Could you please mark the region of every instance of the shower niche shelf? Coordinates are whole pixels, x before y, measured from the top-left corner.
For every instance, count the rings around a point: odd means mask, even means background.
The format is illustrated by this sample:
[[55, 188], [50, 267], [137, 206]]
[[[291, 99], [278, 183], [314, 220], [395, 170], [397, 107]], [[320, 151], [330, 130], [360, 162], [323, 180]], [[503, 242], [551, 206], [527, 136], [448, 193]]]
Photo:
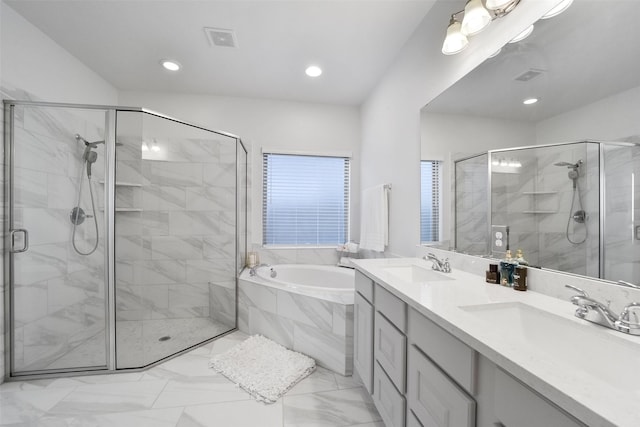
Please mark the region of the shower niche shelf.
[[523, 214], [554, 214], [559, 212], [555, 210], [526, 210], [528, 211], [523, 211]]
[[[115, 186], [124, 187], [142, 187], [142, 184], [138, 183], [127, 182], [121, 181], [116, 181], [115, 184]], [[105, 185], [105, 181], [99, 181], [99, 184]]]
[[[141, 208], [115, 208], [115, 212], [141, 212], [144, 210]], [[98, 209], [102, 212], [104, 212], [104, 208], [102, 208]]]
[[538, 195], [542, 196], [543, 195], [554, 195], [559, 193], [556, 191], [526, 191], [521, 194], [526, 195], [530, 195], [534, 196]]

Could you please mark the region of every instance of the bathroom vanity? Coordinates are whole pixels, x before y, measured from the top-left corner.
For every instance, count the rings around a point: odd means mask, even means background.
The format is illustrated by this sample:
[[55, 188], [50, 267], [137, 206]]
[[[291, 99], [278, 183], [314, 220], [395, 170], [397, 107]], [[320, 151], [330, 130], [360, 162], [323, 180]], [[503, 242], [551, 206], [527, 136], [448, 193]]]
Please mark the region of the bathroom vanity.
[[454, 269], [453, 274], [431, 271], [431, 263], [418, 258], [396, 259], [356, 260], [356, 276], [354, 365], [369, 392], [387, 427], [420, 426], [482, 427], [509, 426], [525, 427], [544, 426], [625, 426], [640, 425], [640, 409], [637, 404], [640, 388], [640, 376], [635, 368], [640, 355], [640, 338], [605, 329], [573, 317], [575, 308], [570, 302], [533, 292], [516, 292], [510, 288], [485, 283], [482, 277]]

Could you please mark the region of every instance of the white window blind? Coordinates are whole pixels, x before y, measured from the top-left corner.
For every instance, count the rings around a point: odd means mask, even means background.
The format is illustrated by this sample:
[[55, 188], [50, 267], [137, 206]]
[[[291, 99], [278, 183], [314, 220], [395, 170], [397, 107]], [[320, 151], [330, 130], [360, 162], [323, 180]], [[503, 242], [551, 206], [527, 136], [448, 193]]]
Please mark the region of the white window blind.
[[421, 242], [434, 242], [440, 240], [441, 207], [442, 165], [442, 161], [433, 161], [423, 160], [421, 163], [421, 212], [420, 216], [421, 228]]
[[350, 163], [349, 158], [263, 153], [263, 244], [268, 245], [332, 245], [346, 243], [349, 237], [349, 209]]

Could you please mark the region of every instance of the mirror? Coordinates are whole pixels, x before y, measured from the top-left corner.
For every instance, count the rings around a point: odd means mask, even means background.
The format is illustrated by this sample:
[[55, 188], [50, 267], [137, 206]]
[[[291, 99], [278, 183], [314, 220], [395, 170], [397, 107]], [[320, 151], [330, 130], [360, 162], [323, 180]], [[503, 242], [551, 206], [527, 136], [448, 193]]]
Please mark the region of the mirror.
[[[425, 107], [421, 113], [422, 160], [443, 160], [443, 189], [452, 196], [443, 203], [443, 240], [446, 246], [477, 255], [500, 254], [491, 240], [491, 225], [508, 225], [515, 245], [530, 253], [530, 262], [546, 268], [614, 280], [637, 282], [640, 274], [640, 201], [640, 151], [636, 143], [640, 142], [640, 56], [640, 28], [634, 21], [640, 14], [640, 2], [620, 0], [575, 1], [562, 15], [538, 21], [532, 34], [518, 43], [509, 43], [495, 56], [487, 60]], [[568, 176], [580, 160], [575, 180]], [[477, 237], [464, 239], [469, 230], [476, 230]], [[537, 97], [537, 102], [526, 106], [522, 101]], [[456, 208], [467, 215], [467, 219], [455, 216]], [[508, 170], [517, 164], [520, 171]], [[582, 242], [585, 232], [590, 240]], [[585, 141], [607, 141], [602, 144]]]

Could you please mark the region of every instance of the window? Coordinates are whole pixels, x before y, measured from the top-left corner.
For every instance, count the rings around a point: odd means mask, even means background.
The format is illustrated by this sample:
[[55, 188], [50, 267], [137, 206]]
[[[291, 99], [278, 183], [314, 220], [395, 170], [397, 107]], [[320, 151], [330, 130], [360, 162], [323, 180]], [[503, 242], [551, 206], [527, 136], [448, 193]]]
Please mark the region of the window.
[[333, 157], [263, 153], [263, 244], [268, 245], [333, 245], [345, 243], [349, 238], [349, 209], [350, 159], [346, 157]]
[[437, 161], [423, 160], [421, 163], [421, 215], [420, 219], [421, 227], [421, 243], [440, 241], [441, 215], [442, 161]]

